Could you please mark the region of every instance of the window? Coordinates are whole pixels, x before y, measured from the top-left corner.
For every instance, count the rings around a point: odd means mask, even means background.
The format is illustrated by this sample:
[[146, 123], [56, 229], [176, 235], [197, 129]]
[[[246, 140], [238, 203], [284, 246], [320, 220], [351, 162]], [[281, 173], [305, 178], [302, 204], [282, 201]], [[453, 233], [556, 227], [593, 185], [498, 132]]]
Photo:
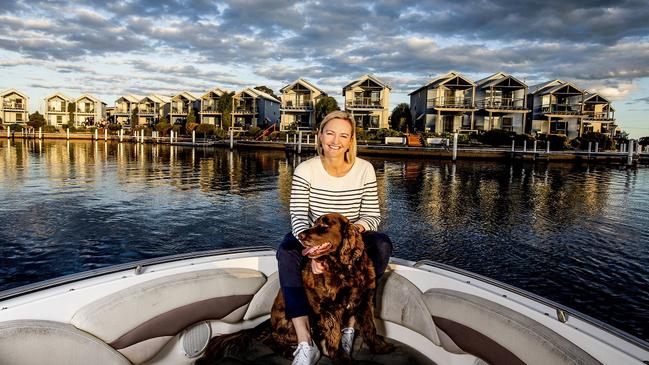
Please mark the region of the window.
[[61, 115], [57, 115], [56, 118], [56, 123], [60, 125], [61, 123], [62, 125], [62, 117]]
[[369, 128], [379, 128], [379, 116], [377, 115], [373, 115], [371, 116], [370, 117], [370, 123]]
[[16, 121], [18, 122], [22, 122], [23, 120], [23, 114], [21, 113], [16, 113]]

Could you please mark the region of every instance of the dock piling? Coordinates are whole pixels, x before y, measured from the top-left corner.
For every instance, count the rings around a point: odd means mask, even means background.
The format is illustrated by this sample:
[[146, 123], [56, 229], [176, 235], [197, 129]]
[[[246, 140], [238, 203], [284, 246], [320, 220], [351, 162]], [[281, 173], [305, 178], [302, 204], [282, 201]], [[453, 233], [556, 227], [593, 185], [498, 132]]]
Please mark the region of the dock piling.
[[96, 141], [98, 141], [98, 130], [99, 129], [95, 128], [94, 139]]
[[120, 143], [123, 142], [123, 129], [120, 129], [119, 132], [119, 139]]
[[629, 140], [628, 143], [628, 153], [627, 164], [630, 165], [633, 163], [633, 145], [634, 141], [633, 140]]
[[527, 142], [525, 139], [523, 142], [523, 152], [527, 152]]
[[143, 128], [140, 132], [142, 133], [140, 133], [141, 135], [141, 142], [143, 145], [144, 141], [144, 129]]
[[7, 139], [9, 139], [11, 134], [11, 129], [8, 125], [7, 130]]
[[533, 151], [535, 155], [537, 151], [537, 141], [535, 140], [533, 144]]
[[512, 141], [511, 152], [514, 152], [515, 150], [515, 141], [513, 138]]
[[287, 132], [286, 137], [286, 144], [290, 143], [289, 142], [289, 135]]
[[599, 143], [597, 142], [595, 142], [595, 148], [594, 152], [597, 153], [599, 152], [599, 148], [597, 147], [599, 147]]
[[591, 154], [591, 149], [592, 141], [589, 141], [588, 144], [588, 157], [590, 160]]
[[192, 144], [195, 145], [196, 143], [196, 137], [195, 130], [192, 130]]
[[39, 131], [38, 138], [41, 139], [43, 138], [42, 131], [42, 127], [39, 127]]
[[550, 145], [549, 141], [546, 141], [546, 154], [549, 154], [550, 152]]
[[298, 154], [301, 153], [302, 145], [302, 131], [299, 131], [298, 144]]
[[458, 132], [455, 132], [453, 136], [453, 153], [452, 160], [455, 161], [456, 161], [457, 157], [457, 150], [458, 136]]
[[230, 149], [233, 149], [234, 142], [233, 137], [234, 130], [231, 127], [230, 130]]
[[318, 141], [318, 135], [317, 132], [314, 136], [314, 144], [317, 151]]
[[69, 140], [70, 138], [70, 130], [68, 127], [66, 130], [66, 139]]

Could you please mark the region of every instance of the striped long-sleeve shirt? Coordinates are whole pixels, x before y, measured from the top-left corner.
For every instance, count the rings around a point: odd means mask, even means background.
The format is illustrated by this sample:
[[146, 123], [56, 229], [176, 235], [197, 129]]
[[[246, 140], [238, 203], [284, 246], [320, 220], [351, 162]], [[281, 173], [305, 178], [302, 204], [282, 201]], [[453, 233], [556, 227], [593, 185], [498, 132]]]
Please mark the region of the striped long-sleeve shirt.
[[344, 177], [334, 177], [327, 173], [319, 157], [315, 157], [302, 163], [295, 169], [292, 184], [290, 204], [290, 214], [293, 234], [297, 237], [298, 233], [312, 226], [317, 218], [326, 213], [339, 213], [345, 216], [353, 222], [364, 226], [365, 230], [377, 230], [381, 219], [379, 206], [375, 171], [372, 165], [367, 161], [357, 158], [349, 172]]

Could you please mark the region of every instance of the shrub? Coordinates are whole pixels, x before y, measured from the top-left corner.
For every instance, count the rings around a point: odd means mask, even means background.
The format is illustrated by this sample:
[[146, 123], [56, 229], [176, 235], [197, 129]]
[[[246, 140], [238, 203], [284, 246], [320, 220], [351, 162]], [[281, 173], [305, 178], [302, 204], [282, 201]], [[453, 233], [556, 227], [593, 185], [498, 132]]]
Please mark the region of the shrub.
[[525, 141], [526, 143], [527, 141], [527, 146], [530, 147], [536, 139], [535, 137], [529, 134], [516, 134], [514, 139], [515, 139], [516, 146], [517, 145], [523, 145]]
[[270, 133], [269, 138], [270, 140], [277, 141], [275, 140], [285, 141], [286, 137], [286, 133], [282, 131], [274, 131]]
[[261, 128], [256, 126], [251, 126], [245, 133], [246, 136], [249, 136], [255, 138], [261, 134]]
[[45, 125], [43, 128], [43, 132], [46, 133], [53, 133], [57, 132], [57, 130], [56, 126], [50, 125]]
[[565, 135], [561, 135], [551, 134], [550, 135], [544, 134], [540, 134], [537, 139], [541, 141], [549, 142], [551, 150], [564, 150], [567, 145], [567, 138]]
[[198, 124], [196, 128], [195, 129], [196, 133], [201, 134], [202, 134], [204, 138], [207, 136], [214, 134], [216, 127], [215, 125], [202, 123], [203, 124]]
[[228, 133], [225, 129], [221, 128], [216, 128], [214, 131], [214, 137], [217, 139], [221, 139], [219, 140], [225, 139], [229, 137]]
[[480, 139], [482, 143], [491, 145], [492, 146], [507, 145], [511, 145], [512, 137], [515, 137], [515, 133], [499, 129], [493, 129], [483, 133]]

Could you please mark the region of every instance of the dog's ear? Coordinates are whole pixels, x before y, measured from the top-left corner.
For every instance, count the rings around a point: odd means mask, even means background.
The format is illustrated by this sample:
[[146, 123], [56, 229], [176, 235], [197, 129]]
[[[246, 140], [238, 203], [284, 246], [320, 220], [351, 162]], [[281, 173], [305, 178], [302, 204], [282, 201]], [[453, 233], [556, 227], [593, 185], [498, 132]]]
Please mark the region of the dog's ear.
[[352, 222], [348, 222], [343, 233], [343, 239], [341, 251], [341, 262], [346, 265], [350, 266], [362, 255], [364, 248], [364, 244], [360, 233], [357, 229]]

